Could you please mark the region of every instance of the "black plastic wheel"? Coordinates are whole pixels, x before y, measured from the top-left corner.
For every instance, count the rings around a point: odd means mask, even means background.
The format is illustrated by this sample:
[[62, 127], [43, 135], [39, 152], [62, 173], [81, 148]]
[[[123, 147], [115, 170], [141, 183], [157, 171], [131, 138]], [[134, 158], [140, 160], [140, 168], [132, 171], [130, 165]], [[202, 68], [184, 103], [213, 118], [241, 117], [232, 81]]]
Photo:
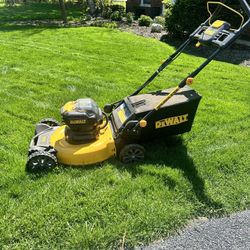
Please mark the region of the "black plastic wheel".
[[122, 162], [126, 164], [131, 163], [138, 162], [144, 160], [145, 156], [145, 151], [144, 147], [138, 144], [131, 144], [127, 145], [120, 151], [119, 158], [121, 161]]
[[106, 104], [104, 107], [104, 112], [107, 113], [111, 113], [113, 109], [113, 105], [109, 104]]
[[57, 160], [56, 156], [48, 152], [44, 151], [39, 151], [32, 153], [29, 157], [26, 166], [26, 170], [30, 172], [41, 171], [45, 170], [49, 170], [53, 168], [57, 165]]
[[60, 123], [56, 120], [52, 118], [45, 118], [43, 119], [38, 123], [45, 124], [51, 127], [60, 126]]

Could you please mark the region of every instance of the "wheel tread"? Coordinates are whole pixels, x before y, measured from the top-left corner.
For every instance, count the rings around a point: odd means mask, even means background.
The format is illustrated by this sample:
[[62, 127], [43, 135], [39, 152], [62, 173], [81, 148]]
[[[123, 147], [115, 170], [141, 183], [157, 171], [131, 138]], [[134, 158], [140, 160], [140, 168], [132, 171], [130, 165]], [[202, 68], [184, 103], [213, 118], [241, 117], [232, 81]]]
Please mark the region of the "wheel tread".
[[49, 168], [55, 167], [58, 163], [57, 159], [55, 155], [50, 153], [46, 151], [36, 151], [29, 155], [28, 160], [26, 164], [26, 169], [27, 171], [31, 171], [38, 170], [39, 168], [38, 166], [38, 169], [36, 169], [33, 167], [31, 167], [30, 162], [33, 158], [41, 156], [44, 156], [49, 158], [53, 160], [54, 162], [53, 166], [52, 167], [50, 166]]
[[[138, 144], [129, 144], [125, 146], [121, 150], [119, 156], [120, 161], [122, 161], [124, 163], [129, 163], [141, 161], [144, 159], [145, 155], [145, 150], [143, 146]], [[132, 156], [134, 153], [134, 158], [131, 158], [131, 154]]]

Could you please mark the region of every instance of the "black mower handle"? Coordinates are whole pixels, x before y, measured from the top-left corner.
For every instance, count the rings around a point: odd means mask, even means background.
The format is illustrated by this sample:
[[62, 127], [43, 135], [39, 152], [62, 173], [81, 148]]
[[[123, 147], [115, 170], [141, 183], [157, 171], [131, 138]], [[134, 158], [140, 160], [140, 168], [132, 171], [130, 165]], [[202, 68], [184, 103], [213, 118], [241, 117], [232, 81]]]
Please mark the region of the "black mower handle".
[[[207, 60], [180, 82], [178, 86], [168, 95], [164, 98], [162, 100], [155, 108], [144, 117], [141, 119], [146, 121], [149, 116], [150, 116], [157, 110], [165, 103], [176, 93], [187, 84], [189, 78], [193, 78], [215, 58], [219, 54], [221, 50], [225, 49], [233, 43], [240, 35], [244, 31], [250, 26], [250, 6], [246, 0], [239, 0], [241, 6], [246, 13], [248, 17], [248, 19], [239, 29], [232, 33], [231, 37], [227, 41], [223, 46], [219, 46], [207, 59]], [[223, 4], [219, 4], [214, 13], [203, 23], [190, 35], [188, 40], [181, 45], [174, 54], [170, 56], [152, 76], [134, 93], [131, 95], [136, 95], [145, 87], [163, 70], [173, 61], [178, 57], [181, 53], [190, 43], [194, 39], [196, 34], [200, 32], [201, 28], [204, 26], [210, 25], [210, 20], [216, 17], [222, 8]], [[223, 3], [227, 0], [222, 0], [217, 2]], [[139, 125], [139, 121], [135, 127], [136, 129]]]
[[248, 3], [250, 1], [244, 0], [239, 0], [239, 1], [241, 5], [241, 6], [244, 10], [250, 19], [250, 7]]
[[[218, 6], [212, 15], [196, 29], [182, 45], [160, 65], [160, 67], [133, 93], [129, 96], [133, 96], [138, 94], [146, 87], [170, 64], [177, 59], [186, 47], [188, 47], [195, 38], [196, 34], [198, 34], [202, 27], [210, 26], [210, 20], [215, 18], [221, 10], [223, 6], [219, 4]], [[225, 44], [219, 44], [219, 48], [208, 58], [206, 62], [205, 62], [193, 72], [189, 76], [179, 83], [180, 89], [186, 85], [186, 80], [190, 77], [194, 77], [206, 66], [210, 63], [217, 54], [219, 54], [222, 49], [225, 49], [231, 45], [246, 29], [250, 27], [250, 0], [238, 0], [242, 8], [247, 15], [249, 19], [237, 30], [231, 32], [231, 36]], [[106, 113], [111, 113], [113, 109], [119, 106], [123, 101], [121, 100], [106, 106]], [[228, 0], [221, 0], [216, 2], [225, 4]]]

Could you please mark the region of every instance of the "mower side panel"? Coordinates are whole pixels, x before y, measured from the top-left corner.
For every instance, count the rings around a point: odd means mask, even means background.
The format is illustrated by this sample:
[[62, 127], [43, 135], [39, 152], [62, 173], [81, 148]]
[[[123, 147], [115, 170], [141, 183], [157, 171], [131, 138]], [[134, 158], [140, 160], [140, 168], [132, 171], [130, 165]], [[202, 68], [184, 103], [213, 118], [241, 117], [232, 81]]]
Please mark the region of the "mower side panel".
[[[135, 142], [151, 140], [153, 138], [182, 134], [191, 130], [195, 116], [201, 97], [199, 94], [188, 86], [185, 86], [158, 110], [153, 113], [147, 120], [147, 127], [139, 129], [139, 133], [136, 135], [132, 133], [132, 137], [129, 136], [129, 132], [125, 131], [116, 137], [116, 141], [124, 141]], [[173, 88], [148, 94], [143, 94], [129, 97], [124, 100], [125, 109], [129, 109], [130, 112], [124, 110], [123, 114], [129, 114], [124, 117], [121, 110], [124, 109], [121, 105], [112, 113], [111, 120], [115, 127], [116, 131], [122, 131], [126, 127], [126, 123], [132, 120], [140, 120], [157, 106], [158, 103], [168, 94], [172, 91]]]
[[[147, 123], [147, 127], [141, 129], [141, 139], [145, 141], [145, 138], [152, 138], [164, 136], [176, 135], [185, 133], [190, 131], [193, 123], [198, 106], [200, 99], [196, 100], [189, 101], [185, 103], [181, 103], [168, 107], [162, 108], [155, 113], [148, 119]], [[141, 113], [137, 116], [141, 118], [145, 115]]]

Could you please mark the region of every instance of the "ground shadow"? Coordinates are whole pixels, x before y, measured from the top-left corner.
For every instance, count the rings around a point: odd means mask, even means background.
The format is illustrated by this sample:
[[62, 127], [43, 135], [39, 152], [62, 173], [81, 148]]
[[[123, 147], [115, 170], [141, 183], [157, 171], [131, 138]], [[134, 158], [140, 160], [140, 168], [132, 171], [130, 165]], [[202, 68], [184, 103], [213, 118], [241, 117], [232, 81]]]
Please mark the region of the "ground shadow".
[[0, 31], [3, 32], [9, 32], [18, 31], [22, 31], [22, 36], [30, 36], [41, 33], [42, 32], [46, 30], [53, 29], [57, 29], [61, 27], [54, 25], [49, 26], [45, 25], [34, 26], [32, 25], [11, 25], [7, 24], [1, 25], [0, 23]]
[[[158, 177], [162, 179], [167, 187], [171, 189], [176, 187], [176, 182], [171, 177], [166, 174], [163, 175], [156, 171], [149, 172], [145, 172], [143, 165], [146, 164], [153, 165], [157, 169], [161, 165], [165, 165], [173, 169], [178, 169], [182, 171], [183, 175], [191, 184], [192, 190], [199, 202], [205, 205], [210, 210], [211, 216], [215, 211], [216, 214], [223, 213], [223, 205], [215, 201], [206, 193], [204, 180], [201, 177], [196, 167], [192, 158], [188, 153], [188, 151], [185, 145], [182, 140], [182, 136], [173, 136], [166, 139], [152, 141], [152, 142], [144, 145], [146, 149], [147, 153], [147, 158], [143, 163], [127, 164], [125, 165], [116, 158], [110, 159], [109, 162], [121, 172], [128, 171], [131, 175], [133, 179], [140, 175], [145, 174], [153, 175]], [[87, 171], [91, 171], [102, 167], [103, 163], [102, 163], [82, 167], [66, 166], [60, 166], [55, 169], [43, 171], [28, 173], [31, 179], [38, 179], [49, 173], [55, 174], [72, 169], [77, 169], [82, 174]], [[202, 215], [206, 211], [202, 210], [198, 212]]]
[[[228, 48], [220, 53], [220, 54], [216, 56], [214, 60], [221, 61], [238, 65], [242, 63], [247, 60], [250, 60], [250, 48], [248, 47], [235, 44], [233, 44]], [[185, 49], [184, 53], [200, 57], [206, 58], [210, 55], [211, 55], [214, 50], [215, 52], [215, 48], [208, 47], [202, 46], [198, 48], [195, 47], [195, 42], [191, 45], [186, 49]], [[177, 48], [184, 42], [184, 39], [180, 39], [172, 38], [166, 35], [162, 36], [161, 41], [168, 44], [169, 45], [174, 47]]]
[[[223, 214], [223, 205], [213, 200], [207, 193], [205, 189], [205, 182], [201, 177], [195, 165], [193, 160], [189, 154], [187, 149], [185, 145], [183, 144], [182, 137], [178, 136], [168, 137], [166, 140], [157, 140], [145, 145], [147, 152], [148, 157], [145, 162], [147, 164], [151, 164], [157, 167], [157, 165], [166, 165], [166, 166], [174, 169], [178, 169], [182, 171], [184, 177], [191, 183], [193, 192], [199, 201], [201, 203], [208, 207], [210, 212], [216, 211], [217, 216], [221, 211]], [[143, 167], [140, 168], [141, 164], [134, 164], [125, 166], [120, 163], [115, 162], [113, 163], [119, 170], [123, 171], [125, 170], [130, 172], [132, 177], [135, 177], [143, 173]], [[174, 180], [167, 176], [164, 176], [164, 181], [169, 188], [174, 188], [176, 184]], [[157, 173], [152, 172], [148, 173], [147, 174], [157, 175]], [[204, 213], [204, 211], [200, 211], [200, 214]]]
[[[55, 3], [48, 3], [40, 2], [42, 3], [34, 2], [28, 2], [24, 3], [20, 3], [16, 5], [6, 5], [7, 3], [4, 5], [0, 6], [0, 22], [22, 21], [39, 20], [52, 20], [59, 19], [61, 18], [61, 14], [59, 4]], [[76, 16], [74, 17], [80, 16], [81, 12], [81, 9], [79, 5], [74, 5], [66, 3], [66, 7], [69, 15]]]

